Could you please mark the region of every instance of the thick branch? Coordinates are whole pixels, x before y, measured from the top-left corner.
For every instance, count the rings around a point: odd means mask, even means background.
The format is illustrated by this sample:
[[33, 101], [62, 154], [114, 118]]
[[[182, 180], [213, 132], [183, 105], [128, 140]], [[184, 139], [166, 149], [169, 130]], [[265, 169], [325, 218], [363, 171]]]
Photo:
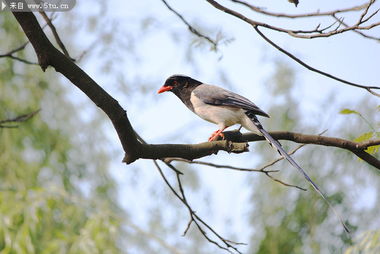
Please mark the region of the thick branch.
[[[35, 17], [32, 13], [20, 12], [13, 13], [30, 41], [36, 52], [40, 66], [44, 71], [48, 66], [52, 66], [66, 77], [76, 86], [81, 90], [100, 108], [105, 112], [112, 122], [116, 130], [126, 155], [123, 161], [130, 163], [140, 158], [149, 159], [159, 159], [169, 157], [179, 157], [187, 159], [193, 159], [203, 157], [215, 153], [220, 150], [239, 153], [247, 150], [247, 144], [227, 141], [220, 141], [209, 143], [203, 143], [195, 145], [156, 145], [142, 144], [138, 141], [134, 131], [130, 123], [125, 110], [121, 107], [117, 101], [113, 98], [104, 90], [81, 69], [67, 57], [54, 47], [43, 32]], [[380, 140], [371, 141], [363, 143], [356, 143], [351, 141], [335, 138], [313, 135], [305, 135], [297, 133], [285, 132], [272, 132], [273, 137], [277, 139], [285, 139], [300, 143], [316, 144], [328, 146], [333, 146], [349, 150], [373, 166], [380, 169], [380, 161], [364, 151], [367, 147], [380, 144]], [[245, 134], [243, 137], [249, 141], [254, 141], [261, 140], [262, 137], [251, 134]]]
[[[279, 132], [270, 132], [272, 137], [278, 140], [287, 140], [292, 141], [297, 143], [308, 144], [313, 144], [317, 145], [330, 146], [344, 149], [350, 151], [369, 164], [379, 169], [380, 169], [380, 160], [379, 160], [366, 152], [365, 151], [368, 147], [373, 146], [380, 145], [380, 139], [372, 140], [359, 143], [339, 138], [323, 136], [315, 135], [309, 135], [298, 133], [277, 131]], [[247, 133], [242, 135], [242, 140], [248, 141], [253, 142], [251, 141], [266, 140], [262, 137], [251, 133]]]
[[46, 23], [50, 28], [55, 39], [57, 43], [62, 50], [65, 56], [66, 56], [72, 60], [73, 61], [75, 61], [75, 59], [71, 58], [65, 46], [60, 38], [60, 37], [56, 29], [51, 20], [44, 11], [41, 11], [39, 12], [46, 22]]
[[89, 76], [70, 59], [63, 54], [53, 46], [44, 33], [37, 21], [33, 13], [23, 12], [13, 12], [13, 14], [21, 26], [33, 47], [37, 55], [40, 66], [44, 70], [49, 66], [55, 67], [56, 71], [61, 73], [88, 96], [97, 106], [105, 112], [112, 122], [116, 130], [124, 150], [130, 154], [130, 156], [138, 158], [137, 154], [141, 144], [138, 142], [134, 131], [129, 121], [125, 110], [121, 107], [117, 101], [113, 98], [103, 89]]
[[[211, 155], [216, 153], [221, 150], [226, 151], [230, 153], [240, 153], [248, 151], [248, 144], [244, 142], [244, 143], [233, 142], [224, 140], [225, 141], [207, 142], [196, 144], [142, 144], [140, 151], [139, 158], [146, 159], [162, 159], [170, 157], [171, 158], [176, 157], [191, 160]], [[132, 156], [132, 157], [127, 153], [122, 161], [128, 164], [133, 162], [137, 159]]]

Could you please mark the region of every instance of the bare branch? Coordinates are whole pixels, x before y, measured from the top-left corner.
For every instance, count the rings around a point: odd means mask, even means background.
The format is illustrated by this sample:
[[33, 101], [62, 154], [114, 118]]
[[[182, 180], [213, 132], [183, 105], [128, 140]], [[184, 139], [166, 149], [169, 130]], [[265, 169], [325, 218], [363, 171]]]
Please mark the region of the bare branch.
[[213, 49], [215, 49], [216, 50], [218, 46], [218, 43], [206, 35], [205, 35], [201, 33], [196, 29], [188, 22], [187, 22], [185, 18], [171, 7], [165, 0], [161, 0], [169, 10], [175, 14], [175, 15], [181, 19], [183, 23], [187, 26], [190, 31], [191, 32], [197, 36], [206, 40], [211, 44], [213, 45]]
[[359, 22], [353, 26], [340, 29], [335, 29], [329, 32], [323, 32], [327, 29], [321, 29], [323, 30], [317, 28], [312, 30], [294, 30], [280, 27], [271, 25], [267, 23], [262, 22], [251, 19], [238, 12], [224, 6], [213, 0], [207, 0], [211, 5], [220, 10], [238, 18], [251, 25], [255, 27], [264, 27], [278, 32], [285, 33], [293, 37], [305, 39], [311, 39], [323, 37], [329, 37], [333, 35], [339, 34], [350, 31], [356, 29], [370, 29], [376, 26], [380, 25], [380, 23], [375, 23], [370, 26], [366, 27], [359, 27], [364, 22]]
[[[18, 123], [24, 122], [28, 120], [38, 113], [40, 110], [39, 108], [38, 110], [25, 114], [20, 115], [16, 117], [10, 119], [0, 120], [0, 128], [16, 128], [19, 126], [13, 124]], [[8, 125], [8, 124], [12, 124], [13, 125]]]
[[259, 35], [271, 45], [280, 51], [294, 60], [301, 65], [310, 70], [317, 73], [345, 84], [356, 87], [364, 89], [376, 96], [380, 97], [380, 94], [373, 91], [373, 90], [378, 89], [380, 89], [380, 87], [378, 86], [367, 86], [356, 83], [351, 82], [340, 78], [328, 73], [315, 68], [307, 64], [298, 58], [275, 43], [267, 37], [261, 32], [257, 26], [254, 28]]
[[[192, 160], [198, 158], [210, 155], [220, 150], [231, 152], [239, 153], [247, 151], [247, 144], [238, 142], [224, 141], [207, 142], [195, 145], [169, 144], [160, 145], [144, 144], [138, 141], [134, 130], [131, 125], [124, 109], [120, 106], [118, 102], [105, 91], [81, 69], [74, 63], [55, 48], [49, 41], [32, 13], [14, 12], [13, 14], [16, 18], [36, 51], [40, 66], [44, 70], [50, 65], [65, 76], [75, 85], [87, 95], [93, 102], [105, 112], [112, 122], [116, 130], [122, 145], [126, 154], [124, 161], [130, 163], [140, 158], [149, 159], [161, 159], [169, 157], [179, 157]], [[375, 158], [370, 155], [365, 153], [363, 149], [349, 147], [345, 146], [341, 147], [341, 143], [332, 142], [324, 145], [334, 145], [352, 151], [370, 164], [380, 169], [380, 162]], [[301, 137], [302, 134], [293, 135], [289, 132], [287, 138], [291, 140], [296, 137]], [[346, 144], [360, 145], [354, 142], [347, 141]], [[317, 136], [319, 140], [326, 140], [321, 136]], [[368, 161], [369, 157], [372, 160]]]
[[[169, 162], [166, 160], [161, 160], [176, 173], [177, 182], [180, 190], [179, 194], [175, 189], [170, 183], [163, 172], [161, 168], [158, 164], [156, 160], [152, 160], [164, 181], [177, 198], [187, 207], [190, 215], [190, 219], [183, 234], [184, 236], [190, 228], [191, 224], [194, 222], [202, 235], [211, 243], [219, 247], [220, 248], [232, 253], [229, 248], [233, 249], [238, 253], [240, 253], [235, 246], [230, 244], [238, 245], [243, 243], [238, 243], [224, 238], [219, 235], [216, 231], [203, 220], [195, 214], [195, 212], [187, 201], [183, 187], [180, 177], [183, 173], [176, 168]], [[218, 238], [227, 246], [227, 248], [220, 245], [220, 244], [208, 237], [207, 233], [205, 231], [199, 223], [200, 222], [205, 226]], [[137, 137], [142, 144], [147, 144], [142, 137], [141, 137], [136, 133]]]
[[[25, 48], [29, 43], [29, 41], [27, 41], [20, 46], [4, 54], [0, 54], [0, 58], [3, 57], [7, 57], [12, 59], [15, 60], [19, 61], [26, 64], [33, 65], [38, 65], [40, 64], [21, 58], [14, 55], [14, 54], [25, 49]], [[42, 30], [43, 29], [49, 24], [46, 24], [42, 26]], [[47, 20], [51, 21], [50, 19]]]
[[[252, 25], [256, 32], [266, 41], [278, 50], [285, 54], [306, 68], [312, 71], [345, 84], [364, 89], [374, 95], [380, 97], [380, 94], [372, 90], [380, 89], [380, 86], [367, 86], [348, 81], [328, 73], [315, 68], [307, 64], [275, 43], [267, 37], [260, 31], [259, 27], [263, 27], [277, 31], [288, 33], [286, 34], [301, 36], [296, 34], [299, 33], [305, 33], [305, 31], [298, 31], [285, 29], [272, 26], [265, 23], [259, 22], [248, 18], [240, 13], [221, 5], [213, 0], [205, 0], [213, 6], [218, 9], [239, 19], [240, 19], [249, 24]], [[320, 31], [316, 31], [321, 35], [318, 37], [326, 37], [335, 34], [350, 30], [351, 29], [346, 28], [342, 28], [344, 29], [334, 30], [328, 33], [320, 33]], [[355, 26], [355, 29], [369, 29], [380, 24], [380, 22], [366, 27], [361, 27]], [[305, 35], [300, 37], [317, 38], [313, 35]]]
[[[378, 41], [380, 41], [380, 37], [376, 37], [366, 34], [359, 30], [354, 29], [353, 32], [354, 32], [366, 38]], [[343, 26], [348, 27], [350, 26], [344, 22], [343, 19], [339, 18], [335, 15], [332, 15], [332, 16], [336, 21], [341, 23]]]
[[[187, 208], [190, 216], [190, 220], [184, 232], [184, 236], [185, 235], [193, 222], [196, 225], [201, 234], [211, 243], [217, 246], [221, 249], [228, 251], [229, 253], [233, 253], [231, 249], [237, 253], [242, 253], [234, 246], [242, 243], [235, 243], [220, 236], [217, 232], [202, 219], [199, 217], [191, 207], [187, 200], [182, 184], [180, 177], [180, 174], [176, 173], [176, 177], [178, 186], [180, 191], [176, 191], [174, 187], [170, 183], [166, 177], [158, 163], [154, 159], [154, 163], [161, 176], [166, 184], [173, 193]], [[218, 239], [226, 245], [226, 247], [222, 246], [217, 242], [209, 237], [206, 232], [203, 228], [202, 225], [212, 232]], [[230, 244], [234, 243], [234, 245]]]
[[369, 18], [364, 21], [363, 20], [367, 14], [369, 9], [375, 1], [376, 0], [370, 0], [367, 5], [366, 7], [360, 16], [360, 17], [357, 23], [358, 24], [366, 22], [368, 19], [369, 21]]
[[[285, 186], [290, 187], [292, 187], [305, 191], [307, 190], [298, 186], [286, 183], [272, 176], [270, 173], [278, 172], [280, 170], [267, 170], [265, 169], [271, 166], [284, 159], [282, 158], [284, 157], [279, 157], [279, 158], [267, 164], [260, 168], [256, 169], [246, 168], [236, 167], [228, 165], [223, 165], [217, 164], [201, 161], [193, 161], [187, 160], [180, 158], [168, 158], [164, 161], [170, 160], [171, 161], [179, 161], [194, 164], [196, 164], [208, 166], [216, 168], [223, 168], [240, 171], [249, 172], [259, 172], [263, 173], [267, 176], [272, 180], [277, 182]], [[301, 148], [307, 144], [302, 144], [297, 147], [288, 154], [291, 155]]]
[[57, 72], [61, 73], [73, 83], [77, 87], [101, 109], [105, 112], [113, 124], [123, 147], [124, 151], [128, 151], [130, 157], [138, 158], [138, 155], [141, 144], [137, 139], [135, 133], [127, 116], [126, 112], [115, 99], [111, 96], [80, 68], [76, 64], [54, 47], [44, 33], [37, 21], [33, 13], [27, 12], [11, 12], [15, 17], [21, 26], [33, 47], [37, 55], [38, 61], [42, 69], [45, 70], [49, 66], [53, 66]]
[[2, 57], [6, 57], [22, 62], [26, 64], [34, 65], [38, 65], [38, 63], [32, 62], [25, 59], [23, 59], [14, 55], [16, 53], [25, 49], [26, 46], [28, 45], [29, 41], [26, 42], [20, 46], [6, 53], [2, 54], [0, 54], [0, 58]]
[[[272, 172], [277, 172], [280, 170], [263, 170], [269, 166], [266, 166], [260, 169], [244, 168], [227, 165], [224, 165], [216, 164], [208, 162], [200, 161], [193, 161], [181, 158], [167, 158], [163, 161], [177, 161], [184, 162], [192, 164], [196, 164], [208, 166], [216, 168], [224, 168], [238, 171], [251, 172], [263, 172], [263, 173], [267, 172], [271, 173]], [[274, 164], [273, 162], [272, 166]], [[283, 158], [279, 159], [280, 160]]]
[[368, 5], [368, 3], [347, 8], [330, 11], [321, 12], [319, 11], [311, 13], [301, 14], [294, 14], [278, 13], [266, 11], [264, 8], [258, 7], [246, 2], [239, 0], [229, 0], [232, 2], [238, 3], [249, 8], [250, 9], [256, 12], [266, 15], [274, 17], [287, 18], [293, 19], [300, 18], [305, 18], [323, 16], [329, 16], [340, 13], [344, 13], [348, 12], [359, 11], [365, 9]]
[[70, 56], [65, 46], [60, 38], [60, 37], [54, 25], [51, 20], [46, 14], [44, 11], [39, 11], [39, 12], [46, 22], [46, 23], [50, 28], [57, 43], [63, 52], [65, 56], [72, 60], [73, 61], [75, 61], [75, 59], [71, 57]]
[[[277, 131], [279, 132], [270, 132], [270, 135], [274, 138], [278, 140], [287, 140], [292, 141], [298, 143], [307, 144], [311, 144], [341, 148], [350, 151], [356, 155], [364, 161], [378, 169], [380, 169], [380, 160], [369, 154], [365, 150], [370, 147], [380, 145], [380, 139], [377, 139], [358, 143], [356, 142], [339, 138], [323, 136], [315, 135], [309, 135], [298, 133]], [[251, 142], [261, 140], [266, 140], [262, 137], [252, 133], [247, 133], [242, 135], [243, 140]]]

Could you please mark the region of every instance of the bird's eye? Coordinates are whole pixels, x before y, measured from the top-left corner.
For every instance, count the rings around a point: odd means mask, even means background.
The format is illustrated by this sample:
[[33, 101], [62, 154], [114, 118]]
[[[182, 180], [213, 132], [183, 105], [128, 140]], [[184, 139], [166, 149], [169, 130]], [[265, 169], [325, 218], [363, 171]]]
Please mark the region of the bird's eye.
[[177, 85], [178, 82], [175, 80], [173, 81], [173, 85]]

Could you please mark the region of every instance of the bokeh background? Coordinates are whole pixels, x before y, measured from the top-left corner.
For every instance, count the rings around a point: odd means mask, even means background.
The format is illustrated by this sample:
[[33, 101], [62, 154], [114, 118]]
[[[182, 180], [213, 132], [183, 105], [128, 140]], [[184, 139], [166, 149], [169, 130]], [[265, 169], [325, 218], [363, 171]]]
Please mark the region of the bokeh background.
[[[122, 164], [123, 152], [111, 123], [101, 111], [67, 80], [50, 67], [44, 74], [38, 65], [30, 65], [8, 58], [0, 58], [0, 120], [41, 109], [39, 113], [27, 122], [18, 124], [16, 128], [0, 128], [0, 253], [225, 253], [210, 243], [192, 226], [186, 236], [182, 236], [189, 220], [188, 211], [170, 191], [163, 181], [151, 160], [140, 160], [130, 165]], [[185, 17], [195, 28], [220, 42], [216, 50], [206, 41], [197, 37], [159, 0], [129, 1], [113, 0], [108, 1], [78, 1], [73, 11], [53, 14], [53, 21], [67, 49], [81, 67], [125, 108], [135, 130], [149, 143], [196, 143], [205, 141], [217, 127], [198, 118], [170, 93], [157, 95], [156, 91], [170, 74], [185, 74], [207, 83], [219, 85], [248, 97], [272, 117], [261, 121], [266, 129], [316, 134], [326, 130], [325, 135], [354, 140], [364, 133], [380, 131], [379, 99], [363, 90], [345, 85], [308, 71], [263, 41], [250, 26], [217, 10], [204, 1], [170, 1], [171, 6]], [[224, 237], [248, 244], [238, 247], [244, 253], [357, 253], [369, 245], [372, 252], [380, 251], [379, 186], [379, 170], [369, 166], [349, 152], [329, 147], [306, 145], [293, 156], [309, 173], [353, 230], [352, 237], [345, 234], [337, 218], [297, 171], [284, 161], [270, 167], [281, 171], [273, 175], [281, 180], [307, 188], [307, 192], [284, 186], [257, 172], [244, 172], [176, 162], [175, 166], [184, 173], [183, 182], [190, 203], [197, 214]], [[265, 30], [270, 38], [311, 65], [348, 80], [368, 85], [378, 85], [380, 50], [378, 41], [366, 39], [352, 32], [323, 39], [303, 40]], [[250, 152], [238, 155], [222, 153], [201, 159], [206, 162], [249, 168], [260, 168], [279, 156], [264, 142], [250, 143]], [[301, 1], [298, 8], [284, 0], [254, 2], [279, 12], [301, 13], [337, 9], [355, 5], [358, 1]], [[27, 40], [11, 13], [0, 11], [0, 53], [7, 52], [19, 46]], [[270, 21], [291, 27], [313, 27], [332, 23], [330, 18], [303, 21], [280, 19]], [[17, 56], [37, 62], [33, 48], [29, 45]], [[162, 164], [165, 174], [175, 184], [175, 174]], [[286, 150], [293, 150], [298, 144], [283, 141]], [[345, 107], [361, 114], [339, 114]], [[241, 7], [239, 11], [255, 17], [250, 11]], [[379, 27], [369, 32], [379, 36]], [[44, 30], [54, 42], [49, 29]], [[42, 25], [44, 19], [35, 13]], [[355, 16], [346, 15], [347, 22]]]

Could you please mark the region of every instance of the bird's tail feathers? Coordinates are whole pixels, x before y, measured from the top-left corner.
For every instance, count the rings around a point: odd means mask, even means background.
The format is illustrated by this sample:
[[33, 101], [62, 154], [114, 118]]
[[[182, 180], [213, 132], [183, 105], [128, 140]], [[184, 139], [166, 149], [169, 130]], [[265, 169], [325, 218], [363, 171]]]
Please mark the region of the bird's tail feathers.
[[319, 188], [311, 179], [307, 174], [293, 159], [282, 147], [282, 145], [276, 140], [264, 129], [259, 121], [255, 115], [248, 111], [246, 114], [269, 143], [273, 148], [277, 150], [280, 155], [284, 158], [303, 175], [305, 179], [309, 182], [318, 194], [325, 200], [328, 205], [339, 219], [344, 228], [346, 232], [350, 232], [348, 228], [343, 221], [341, 217], [328, 200]]

